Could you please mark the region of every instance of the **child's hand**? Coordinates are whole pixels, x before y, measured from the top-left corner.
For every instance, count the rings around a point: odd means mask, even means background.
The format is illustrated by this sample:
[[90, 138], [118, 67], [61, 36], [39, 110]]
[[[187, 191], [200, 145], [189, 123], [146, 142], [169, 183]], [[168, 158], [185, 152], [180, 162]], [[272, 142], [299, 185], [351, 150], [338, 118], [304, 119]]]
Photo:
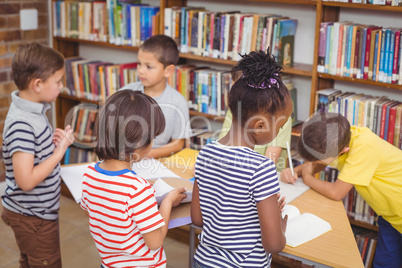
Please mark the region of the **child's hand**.
[[61, 128], [56, 128], [54, 132], [53, 138], [52, 140], [55, 146], [57, 147], [59, 143], [62, 139], [64, 136], [64, 130], [60, 129]]
[[181, 188], [175, 189], [169, 192], [162, 202], [171, 202], [171, 206], [174, 207], [178, 206], [185, 197], [186, 199], [186, 194], [183, 193], [187, 190], [183, 187]]
[[57, 142], [56, 148], [54, 151], [55, 153], [60, 152], [64, 154], [64, 153], [69, 146], [74, 142], [73, 130], [72, 130], [70, 125], [69, 125], [65, 128], [64, 132], [63, 130], [56, 135], [60, 135], [61, 133], [62, 137]]
[[290, 168], [287, 168], [283, 170], [280, 175], [280, 178], [283, 182], [291, 184], [294, 184], [298, 178], [298, 174], [297, 171], [294, 170], [294, 174], [293, 176]]
[[285, 198], [287, 197], [283, 196], [282, 199], [280, 193], [277, 194], [278, 198], [278, 205], [280, 209], [281, 213], [285, 210], [283, 209], [286, 204]]

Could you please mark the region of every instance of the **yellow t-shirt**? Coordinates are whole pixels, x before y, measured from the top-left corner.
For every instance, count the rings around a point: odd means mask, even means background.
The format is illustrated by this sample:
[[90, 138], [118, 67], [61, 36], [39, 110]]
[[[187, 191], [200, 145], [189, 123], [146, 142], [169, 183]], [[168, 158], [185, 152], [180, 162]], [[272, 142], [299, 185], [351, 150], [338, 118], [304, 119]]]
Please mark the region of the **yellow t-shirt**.
[[[278, 172], [282, 171], [286, 166], [287, 155], [286, 146], [287, 140], [290, 144], [292, 125], [292, 120], [290, 116], [288, 120], [284, 125], [279, 131], [279, 132], [275, 139], [269, 143], [265, 145], [256, 145], [254, 148], [255, 151], [265, 156], [266, 149], [269, 147], [282, 147], [283, 149], [276, 165]], [[231, 126], [232, 122], [232, 114], [230, 110], [228, 110], [223, 124], [222, 129], [219, 135], [219, 139], [225, 136], [228, 132]]]
[[361, 127], [351, 126], [351, 140], [349, 145], [350, 149], [349, 152], [339, 157], [337, 165], [340, 172], [338, 179], [354, 185], [357, 191], [377, 214], [381, 216], [402, 234], [402, 151], [374, 134], [371, 130], [365, 127]]

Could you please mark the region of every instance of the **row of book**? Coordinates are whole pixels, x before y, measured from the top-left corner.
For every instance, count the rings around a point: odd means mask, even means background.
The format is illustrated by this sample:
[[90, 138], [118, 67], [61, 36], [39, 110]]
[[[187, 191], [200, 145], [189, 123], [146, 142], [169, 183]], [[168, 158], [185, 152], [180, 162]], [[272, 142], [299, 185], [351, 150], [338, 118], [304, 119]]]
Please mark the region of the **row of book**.
[[341, 114], [346, 117], [351, 125], [367, 127], [380, 137], [398, 148], [402, 149], [402, 130], [401, 126], [402, 122], [402, 102], [394, 100], [391, 100], [384, 96], [380, 97], [376, 97], [368, 95], [349, 92], [344, 92], [334, 89], [325, 89], [317, 92], [317, 96], [316, 101], [317, 105], [316, 110], [321, 111], [332, 112]]
[[64, 163], [65, 165], [69, 164], [78, 163], [95, 162], [100, 160], [98, 158], [96, 155], [93, 150], [84, 149], [72, 146], [71, 146], [67, 148], [64, 158]]
[[205, 67], [197, 67], [193, 65], [178, 65], [174, 74], [168, 79], [168, 83], [179, 91], [189, 103], [189, 108], [199, 112], [211, 114], [213, 115], [224, 116], [228, 108], [228, 94], [232, 84], [232, 79], [230, 71], [225, 71], [212, 69]]
[[84, 103], [83, 105], [78, 105], [73, 108], [72, 112], [72, 116], [71, 125], [76, 142], [82, 143], [87, 145], [95, 141], [94, 131], [95, 127], [95, 123], [97, 118], [98, 112], [98, 107], [86, 108]]
[[360, 228], [358, 227], [352, 226], [353, 232], [354, 233], [357, 245], [363, 261], [364, 265], [365, 268], [369, 268], [372, 267], [373, 259], [374, 259], [375, 251], [377, 243], [378, 236], [376, 232], [373, 232], [369, 230]]
[[363, 25], [347, 21], [342, 22], [323, 22], [320, 26], [319, 53], [317, 71], [323, 73], [327, 73], [335, 75], [375, 81], [387, 83], [402, 84], [402, 74], [401, 61], [402, 47], [401, 28], [389, 28], [371, 25]]
[[381, 5], [398, 6], [402, 6], [402, 0], [322, 0], [325, 1], [336, 2], [353, 3], [370, 4], [377, 5]]
[[[76, 38], [88, 40], [108, 42], [118, 45], [127, 45], [138, 46], [151, 36], [159, 33], [159, 6], [150, 6], [147, 4], [133, 4], [116, 0], [109, 0], [107, 1], [95, 1], [91, 2], [85, 1], [57, 1], [53, 2], [53, 35], [63, 37]], [[142, 2], [140, 1], [130, 1], [133, 2]]]
[[164, 15], [164, 34], [173, 38], [180, 46], [180, 51], [184, 53], [191, 53], [204, 56], [217, 58], [238, 60], [241, 58], [237, 53], [244, 54], [252, 51], [265, 50], [270, 46], [274, 56], [278, 57], [281, 65], [286, 66], [293, 66], [293, 61], [294, 39], [298, 23], [296, 19], [291, 19], [285, 16], [272, 14], [263, 14], [241, 13], [239, 11], [219, 12], [211, 12], [202, 7], [177, 7], [166, 8]]
[[80, 57], [74, 57], [65, 59], [65, 82], [66, 88], [64, 89], [67, 94], [90, 100], [105, 102], [106, 98], [115, 92], [124, 85], [129, 83], [138, 81], [137, 70], [136, 71], [137, 63], [135, 62], [120, 64], [115, 64], [108, 62], [94, 60], [84, 59]]

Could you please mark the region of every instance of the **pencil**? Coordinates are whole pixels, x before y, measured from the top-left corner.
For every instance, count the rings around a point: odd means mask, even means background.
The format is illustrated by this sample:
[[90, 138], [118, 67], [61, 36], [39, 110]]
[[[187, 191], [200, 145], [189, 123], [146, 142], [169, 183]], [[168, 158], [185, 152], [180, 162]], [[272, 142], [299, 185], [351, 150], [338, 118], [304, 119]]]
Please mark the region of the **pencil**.
[[289, 166], [291, 170], [292, 175], [294, 176], [294, 173], [292, 161], [290, 149], [289, 143], [288, 141], [286, 142], [287, 148], [287, 152], [288, 156]]

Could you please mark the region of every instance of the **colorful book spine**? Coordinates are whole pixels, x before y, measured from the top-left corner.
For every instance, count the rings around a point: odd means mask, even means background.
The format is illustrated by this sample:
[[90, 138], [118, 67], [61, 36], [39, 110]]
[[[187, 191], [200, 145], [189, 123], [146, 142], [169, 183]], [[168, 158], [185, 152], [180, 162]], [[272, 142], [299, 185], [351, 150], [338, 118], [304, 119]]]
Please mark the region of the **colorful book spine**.
[[384, 59], [383, 76], [383, 80], [380, 82], [384, 82], [386, 83], [388, 79], [389, 58], [390, 50], [391, 33], [391, 29], [387, 29], [386, 32], [385, 48], [384, 55]]
[[324, 73], [328, 73], [329, 71], [330, 58], [332, 41], [333, 31], [333, 25], [328, 25], [327, 30], [326, 44], [325, 54], [325, 58]]
[[400, 67], [401, 55], [400, 55], [401, 29], [397, 29], [395, 33], [394, 53], [393, 63], [392, 78], [391, 83], [396, 84], [396, 83], [398, 79], [398, 65], [400, 69]]
[[390, 38], [389, 53], [387, 78], [387, 83], [391, 83], [392, 81], [393, 66], [394, 58], [395, 39], [395, 29], [392, 29], [390, 32]]
[[372, 80], [375, 81], [376, 81], [377, 71], [376, 72], [377, 68], [378, 48], [379, 38], [381, 31], [380, 31], [376, 33], [375, 38], [374, 52], [373, 67]]

